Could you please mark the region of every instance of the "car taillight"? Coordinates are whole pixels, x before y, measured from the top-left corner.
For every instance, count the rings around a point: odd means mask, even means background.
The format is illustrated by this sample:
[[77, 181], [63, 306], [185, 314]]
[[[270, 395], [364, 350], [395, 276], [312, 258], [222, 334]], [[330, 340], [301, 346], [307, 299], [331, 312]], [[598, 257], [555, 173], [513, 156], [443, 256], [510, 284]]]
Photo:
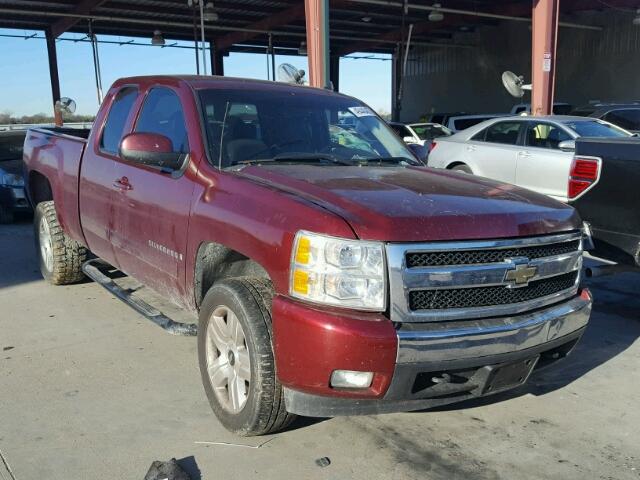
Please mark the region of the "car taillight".
[[583, 194], [596, 184], [600, 174], [601, 160], [597, 158], [574, 157], [570, 170], [568, 186], [568, 199], [572, 200]]
[[433, 141], [432, 141], [429, 146], [429, 147], [428, 151], [430, 152], [437, 146], [437, 142]]

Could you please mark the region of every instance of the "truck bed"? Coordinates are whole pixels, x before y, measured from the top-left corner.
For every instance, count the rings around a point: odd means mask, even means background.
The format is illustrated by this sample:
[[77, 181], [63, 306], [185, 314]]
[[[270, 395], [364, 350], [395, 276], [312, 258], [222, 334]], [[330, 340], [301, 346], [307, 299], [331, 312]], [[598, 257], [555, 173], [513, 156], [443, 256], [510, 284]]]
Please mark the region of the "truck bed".
[[41, 175], [48, 179], [53, 191], [51, 192], [56, 203], [56, 209], [60, 224], [71, 237], [79, 241], [83, 241], [83, 236], [79, 218], [78, 186], [80, 166], [90, 130], [59, 127], [37, 128], [29, 129], [26, 136], [24, 147], [25, 170], [30, 172], [29, 178], [25, 178], [28, 196], [33, 206], [39, 201], [37, 191], [33, 191], [37, 181], [37, 176]]

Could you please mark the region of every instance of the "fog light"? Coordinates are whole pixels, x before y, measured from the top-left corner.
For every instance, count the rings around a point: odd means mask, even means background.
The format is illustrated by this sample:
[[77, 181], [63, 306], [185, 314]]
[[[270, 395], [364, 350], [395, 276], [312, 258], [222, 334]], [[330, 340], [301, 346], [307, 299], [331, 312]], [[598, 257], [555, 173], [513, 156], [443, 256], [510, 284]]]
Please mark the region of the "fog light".
[[332, 387], [339, 388], [367, 388], [371, 385], [373, 377], [373, 372], [364, 372], [344, 370], [335, 370], [332, 374], [330, 383]]

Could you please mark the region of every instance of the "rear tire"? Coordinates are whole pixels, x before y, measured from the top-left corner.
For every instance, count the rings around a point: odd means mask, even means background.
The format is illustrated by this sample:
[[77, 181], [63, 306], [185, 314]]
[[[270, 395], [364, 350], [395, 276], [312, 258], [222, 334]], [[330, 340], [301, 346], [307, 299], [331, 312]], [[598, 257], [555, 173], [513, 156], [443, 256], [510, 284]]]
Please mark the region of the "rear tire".
[[200, 311], [198, 334], [198, 351], [199, 363], [204, 389], [212, 409], [225, 428], [241, 436], [264, 435], [282, 430], [294, 420], [296, 415], [286, 413], [282, 385], [277, 381], [271, 333], [271, 303], [274, 288], [268, 280], [257, 278], [238, 278], [224, 280], [214, 285], [206, 294]]
[[8, 224], [13, 223], [14, 219], [14, 215], [13, 211], [8, 208], [4, 206], [0, 205], [0, 224]]
[[464, 164], [459, 164], [451, 168], [451, 170], [460, 172], [473, 175], [473, 173], [471, 169], [468, 165]]
[[48, 282], [55, 285], [65, 285], [79, 282], [85, 278], [82, 269], [82, 265], [87, 259], [88, 250], [77, 242], [66, 235], [58, 221], [55, 206], [53, 201], [38, 203], [35, 210], [34, 221], [36, 247], [41, 273]]

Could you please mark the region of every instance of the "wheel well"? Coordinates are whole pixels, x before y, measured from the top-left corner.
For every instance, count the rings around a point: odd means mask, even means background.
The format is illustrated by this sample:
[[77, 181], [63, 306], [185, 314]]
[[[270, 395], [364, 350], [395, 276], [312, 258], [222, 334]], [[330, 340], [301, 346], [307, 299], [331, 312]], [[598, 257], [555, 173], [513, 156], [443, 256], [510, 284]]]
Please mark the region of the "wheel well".
[[38, 172], [34, 171], [29, 173], [29, 196], [33, 206], [35, 207], [38, 203], [53, 200], [52, 190], [49, 181], [45, 176]]
[[195, 267], [194, 289], [196, 305], [199, 308], [207, 292], [215, 282], [225, 278], [242, 277], [253, 277], [270, 279], [269, 275], [263, 267], [256, 261], [236, 251], [218, 243], [210, 242], [201, 244], [198, 250]]
[[448, 165], [447, 168], [448, 169], [452, 169], [456, 167], [457, 166], [463, 165], [468, 166], [466, 163], [458, 161], [459, 162], [454, 162]]

